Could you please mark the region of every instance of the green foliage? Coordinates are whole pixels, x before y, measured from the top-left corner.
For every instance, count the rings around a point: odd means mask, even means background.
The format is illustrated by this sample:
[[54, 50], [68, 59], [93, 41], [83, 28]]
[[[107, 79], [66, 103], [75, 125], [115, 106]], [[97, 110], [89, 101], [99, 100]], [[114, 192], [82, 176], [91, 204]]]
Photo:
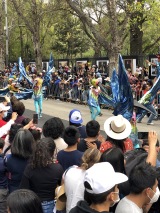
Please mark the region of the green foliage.
[[57, 52], [60, 54], [58, 55], [63, 55], [67, 58], [71, 58], [83, 53], [89, 49], [88, 42], [89, 44], [89, 40], [85, 34], [78, 18], [73, 16], [73, 15], [65, 13], [63, 15], [62, 12], [59, 16], [59, 22], [54, 25], [54, 39], [52, 45], [52, 49]]
[[[8, 1], [8, 15], [9, 37], [9, 59], [12, 61], [17, 61], [18, 57], [23, 55], [23, 59], [27, 61], [35, 60], [35, 55], [34, 51], [33, 38], [34, 29], [36, 29], [39, 23], [40, 41], [40, 46], [42, 53], [42, 57], [47, 60], [51, 51], [52, 51], [55, 58], [63, 58], [70, 57], [68, 58], [81, 57], [93, 57], [94, 55], [97, 40], [93, 36], [93, 32], [86, 26], [82, 25], [74, 11], [69, 7], [65, 0], [56, 0], [52, 1], [48, 4], [42, 4], [40, 0], [35, 1], [31, 0], [15, 0], [18, 4], [19, 9], [21, 10], [25, 19], [27, 20], [28, 24], [22, 19], [13, 6], [12, 1]], [[157, 53], [160, 43], [160, 37], [158, 32], [160, 32], [160, 18], [159, 14], [160, 2], [159, 0], [139, 0], [136, 4], [134, 0], [127, 0], [125, 1], [118, 1], [117, 6], [120, 10], [117, 9], [117, 14], [116, 18], [113, 22], [117, 20], [117, 31], [118, 36], [122, 35], [123, 39], [121, 48], [121, 53], [125, 55], [129, 54], [130, 39], [129, 30], [131, 24], [139, 28], [143, 33], [143, 49], [144, 54]], [[95, 29], [104, 40], [109, 43], [109, 47], [114, 45], [112, 39], [111, 28], [109, 19], [109, 15], [106, 4], [107, 0], [82, 0], [80, 6], [82, 11], [84, 11], [91, 17], [90, 19], [95, 28]], [[108, 50], [98, 43], [100, 54], [98, 55], [106, 56]], [[126, 24], [122, 34], [121, 33], [123, 22], [130, 16], [130, 22]], [[5, 18], [1, 21], [3, 22], [2, 26], [5, 26]], [[4, 45], [5, 43], [5, 36], [4, 38]]]

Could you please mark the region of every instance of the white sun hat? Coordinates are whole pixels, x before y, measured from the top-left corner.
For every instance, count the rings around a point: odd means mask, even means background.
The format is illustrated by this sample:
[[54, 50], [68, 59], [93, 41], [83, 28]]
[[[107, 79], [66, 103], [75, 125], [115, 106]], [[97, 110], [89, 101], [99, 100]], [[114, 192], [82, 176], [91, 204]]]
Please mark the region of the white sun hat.
[[121, 115], [117, 115], [119, 116], [113, 116], [107, 119], [104, 124], [104, 129], [107, 135], [108, 136], [113, 139], [121, 140], [126, 138], [130, 135], [131, 131], [131, 126], [130, 122]]

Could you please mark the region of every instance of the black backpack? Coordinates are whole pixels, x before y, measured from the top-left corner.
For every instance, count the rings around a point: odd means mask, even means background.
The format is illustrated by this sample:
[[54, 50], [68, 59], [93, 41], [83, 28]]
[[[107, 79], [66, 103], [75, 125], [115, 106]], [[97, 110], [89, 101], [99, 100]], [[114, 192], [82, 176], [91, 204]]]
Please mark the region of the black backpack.
[[129, 178], [129, 176], [133, 168], [137, 165], [141, 163], [144, 163], [145, 162], [148, 155], [148, 153], [142, 148], [138, 148], [133, 150], [132, 150], [125, 153], [124, 156], [124, 157], [126, 161], [125, 170], [126, 170], [126, 174]]

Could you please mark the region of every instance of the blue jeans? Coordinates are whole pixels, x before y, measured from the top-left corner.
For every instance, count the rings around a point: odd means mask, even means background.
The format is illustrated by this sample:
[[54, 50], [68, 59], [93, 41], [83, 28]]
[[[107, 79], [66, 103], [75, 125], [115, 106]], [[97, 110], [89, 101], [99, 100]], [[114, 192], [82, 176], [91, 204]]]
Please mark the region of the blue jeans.
[[43, 99], [43, 95], [41, 95], [37, 97], [34, 99], [34, 104], [36, 113], [39, 115], [42, 113], [42, 105]]
[[89, 106], [91, 114], [91, 120], [95, 120], [99, 113], [101, 112], [100, 107], [99, 105], [96, 107]]
[[52, 201], [43, 201], [41, 204], [43, 209], [43, 213], [53, 213], [53, 211], [55, 204], [54, 200]]
[[[155, 113], [155, 115], [151, 113], [150, 115], [147, 123], [152, 123], [153, 120], [156, 116], [157, 118], [157, 113], [155, 109], [151, 103], [150, 105], [145, 106], [147, 107], [147, 108]], [[145, 109], [142, 113], [137, 115], [137, 122], [141, 122], [141, 121], [147, 113], [147, 112]]]

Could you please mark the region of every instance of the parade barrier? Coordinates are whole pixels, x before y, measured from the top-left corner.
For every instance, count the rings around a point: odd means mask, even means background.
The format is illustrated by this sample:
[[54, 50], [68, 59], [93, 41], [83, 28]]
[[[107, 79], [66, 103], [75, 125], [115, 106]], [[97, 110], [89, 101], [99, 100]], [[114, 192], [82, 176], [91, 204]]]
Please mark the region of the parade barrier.
[[[82, 82], [82, 89], [80, 90], [71, 88], [69, 84], [58, 83], [60, 84], [55, 86], [52, 85], [49, 89], [47, 94], [47, 92], [44, 92], [44, 98], [49, 99], [59, 100], [65, 102], [66, 102], [83, 105], [87, 106], [88, 105], [87, 102], [88, 93], [90, 86], [88, 85], [84, 85]], [[157, 112], [159, 118], [160, 116], [160, 96], [158, 93], [157, 95], [154, 102], [154, 106]], [[138, 101], [143, 96], [142, 91], [135, 92], [137, 91], [133, 90], [132, 89], [133, 98]], [[100, 104], [101, 109], [109, 109], [113, 110], [114, 109], [110, 106], [105, 104]], [[106, 85], [102, 85], [106, 88], [106, 92], [108, 92], [108, 94], [112, 96], [111, 90], [108, 84]]]

